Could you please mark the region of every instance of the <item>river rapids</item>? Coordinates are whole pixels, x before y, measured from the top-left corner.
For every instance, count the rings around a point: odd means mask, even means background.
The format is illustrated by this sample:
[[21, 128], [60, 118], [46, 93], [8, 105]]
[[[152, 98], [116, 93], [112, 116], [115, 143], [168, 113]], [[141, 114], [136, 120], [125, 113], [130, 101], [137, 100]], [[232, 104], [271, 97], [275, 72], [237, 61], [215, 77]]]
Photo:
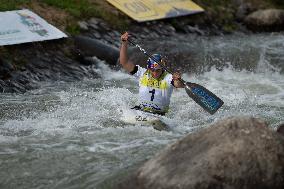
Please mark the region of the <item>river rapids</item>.
[[208, 126], [217, 121], [232, 116], [253, 116], [267, 121], [273, 130], [284, 121], [284, 36], [280, 33], [268, 34], [248, 35], [238, 34], [208, 38], [196, 36], [180, 39], [167, 39], [168, 42], [181, 44], [181, 48], [191, 49], [194, 62], [202, 72], [194, 73], [186, 71], [187, 62], [183, 62], [182, 76], [184, 80], [200, 84], [213, 92], [224, 101], [224, 105], [213, 115], [208, 114], [193, 101], [182, 88], [174, 90], [169, 112], [167, 116], [174, 131], [158, 131], [149, 126], [124, 124], [120, 119], [123, 111], [135, 105], [138, 98], [138, 82], [131, 76], [121, 70], [115, 71], [102, 61], [92, 68], [102, 77], [93, 79], [87, 78], [78, 82], [57, 82], [41, 83], [41, 88], [21, 94], [12, 94], [4, 93], [0, 94], [0, 188], [69, 188], [109, 188], [123, 176], [140, 165], [168, 144], [188, 134]]

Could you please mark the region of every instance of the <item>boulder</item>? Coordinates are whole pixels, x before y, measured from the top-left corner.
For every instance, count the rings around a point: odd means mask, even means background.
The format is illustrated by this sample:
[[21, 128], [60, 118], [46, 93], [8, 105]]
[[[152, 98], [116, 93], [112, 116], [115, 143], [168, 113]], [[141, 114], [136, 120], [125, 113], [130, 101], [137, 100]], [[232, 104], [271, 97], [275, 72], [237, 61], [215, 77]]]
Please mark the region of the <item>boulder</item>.
[[264, 10], [259, 10], [252, 13], [248, 15], [245, 19], [245, 23], [248, 28], [255, 31], [279, 31], [284, 30], [284, 10], [280, 9], [268, 9]]
[[262, 189], [277, 189], [284, 188], [284, 137], [270, 129], [264, 121], [253, 118], [244, 117], [240, 118], [228, 118], [200, 131], [189, 135], [169, 146], [147, 162], [141, 167], [135, 173], [119, 184], [116, 188], [123, 189], [128, 189], [132, 188], [141, 189], [207, 189], [211, 188], [242, 189], [251, 189], [255, 188]]

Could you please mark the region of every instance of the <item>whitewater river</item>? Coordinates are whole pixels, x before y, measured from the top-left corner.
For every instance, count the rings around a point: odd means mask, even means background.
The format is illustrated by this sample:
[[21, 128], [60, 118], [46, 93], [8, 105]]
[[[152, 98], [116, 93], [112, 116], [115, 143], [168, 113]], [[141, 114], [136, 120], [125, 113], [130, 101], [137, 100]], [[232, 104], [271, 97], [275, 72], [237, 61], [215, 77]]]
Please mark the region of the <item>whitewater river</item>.
[[236, 35], [232, 36], [203, 38], [195, 37], [179, 42], [196, 52], [194, 59], [202, 68], [212, 64], [223, 65], [221, 70], [217, 65], [201, 74], [189, 74], [184, 71], [183, 76], [184, 80], [201, 84], [223, 99], [224, 105], [216, 114], [211, 115], [203, 111], [194, 101], [189, 98], [183, 89], [175, 90], [172, 97], [171, 109], [167, 116], [174, 131], [168, 132], [164, 131], [160, 132], [150, 127], [138, 125], [128, 125], [119, 120], [123, 111], [134, 105], [137, 100], [137, 81], [123, 71], [114, 71], [102, 62], [94, 68], [102, 77], [71, 83], [58, 82], [54, 83], [42, 83], [40, 89], [30, 91], [24, 94], [0, 94], [0, 188], [56, 188], [60, 189], [85, 188], [108, 188], [114, 183], [120, 180], [122, 176], [140, 165], [168, 144], [173, 142], [187, 134], [194, 132], [224, 118], [232, 116], [253, 116], [266, 120], [272, 129], [284, 121], [284, 39], [283, 34], [264, 34], [251, 36]]

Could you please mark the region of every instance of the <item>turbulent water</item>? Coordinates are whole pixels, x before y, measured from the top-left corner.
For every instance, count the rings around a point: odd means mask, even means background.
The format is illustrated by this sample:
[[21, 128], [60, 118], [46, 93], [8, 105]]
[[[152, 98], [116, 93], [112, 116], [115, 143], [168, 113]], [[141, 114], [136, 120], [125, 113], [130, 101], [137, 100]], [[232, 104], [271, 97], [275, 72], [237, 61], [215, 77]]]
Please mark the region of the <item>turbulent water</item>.
[[[189, 98], [183, 89], [175, 90], [172, 97], [171, 108], [167, 116], [174, 131], [158, 131], [148, 126], [126, 124], [120, 120], [123, 111], [134, 105], [137, 100], [137, 81], [123, 71], [114, 71], [102, 62], [95, 69], [102, 77], [97, 79], [87, 79], [83, 81], [70, 83], [59, 82], [53, 83], [42, 83], [42, 88], [22, 94], [0, 94], [0, 188], [108, 188], [128, 172], [138, 166], [168, 144], [188, 134], [229, 116], [252, 116], [264, 119], [274, 128], [284, 121], [284, 37], [280, 34], [266, 34], [249, 36], [239, 35], [207, 38], [197, 37], [190, 38], [186, 41], [179, 41], [184, 47], [191, 48], [195, 53], [194, 58], [206, 71], [201, 74], [193, 74], [183, 73], [184, 80], [201, 84], [223, 99], [224, 105], [217, 113], [211, 115], [203, 111], [194, 101]], [[174, 42], [179, 39], [167, 39]]]

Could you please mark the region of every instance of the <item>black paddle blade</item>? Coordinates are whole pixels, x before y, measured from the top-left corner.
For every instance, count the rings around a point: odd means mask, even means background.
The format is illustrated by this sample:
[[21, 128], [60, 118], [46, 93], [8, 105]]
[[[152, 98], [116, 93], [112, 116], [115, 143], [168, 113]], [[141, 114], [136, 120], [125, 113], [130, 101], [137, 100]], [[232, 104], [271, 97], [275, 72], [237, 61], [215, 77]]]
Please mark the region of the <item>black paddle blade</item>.
[[202, 86], [198, 84], [187, 82], [185, 84], [185, 89], [188, 95], [198, 104], [205, 110], [211, 114], [214, 114], [224, 103], [222, 100], [210, 91]]

